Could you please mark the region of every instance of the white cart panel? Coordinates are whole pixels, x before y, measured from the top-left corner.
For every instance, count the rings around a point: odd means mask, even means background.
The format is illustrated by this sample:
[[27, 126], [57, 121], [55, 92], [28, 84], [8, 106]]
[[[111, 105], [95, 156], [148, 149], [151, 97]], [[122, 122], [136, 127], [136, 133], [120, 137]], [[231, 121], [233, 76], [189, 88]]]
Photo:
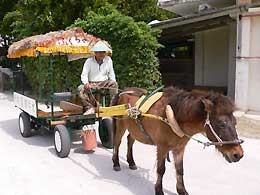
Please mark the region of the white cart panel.
[[28, 97], [24, 95], [14, 92], [14, 102], [15, 106], [16, 106], [21, 109], [23, 110], [32, 116], [36, 118], [37, 118], [37, 101], [34, 99]]

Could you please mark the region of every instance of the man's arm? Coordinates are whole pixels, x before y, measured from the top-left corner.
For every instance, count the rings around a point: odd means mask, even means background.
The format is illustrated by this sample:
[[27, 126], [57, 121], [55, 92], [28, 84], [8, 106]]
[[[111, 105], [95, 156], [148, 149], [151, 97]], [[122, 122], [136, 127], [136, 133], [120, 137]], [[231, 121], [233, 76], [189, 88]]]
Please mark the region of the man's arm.
[[108, 75], [109, 73], [108, 78], [111, 80], [116, 81], [115, 72], [114, 71], [112, 59], [110, 57], [109, 69], [110, 67], [109, 71]]
[[90, 67], [89, 60], [87, 59], [84, 64], [83, 69], [81, 75], [81, 80], [84, 85], [88, 83], [89, 83], [88, 76], [90, 69]]
[[87, 89], [91, 88], [91, 84], [89, 82], [88, 77], [90, 69], [90, 61], [91, 60], [87, 59], [84, 64], [81, 76], [81, 80], [84, 85], [84, 88]]

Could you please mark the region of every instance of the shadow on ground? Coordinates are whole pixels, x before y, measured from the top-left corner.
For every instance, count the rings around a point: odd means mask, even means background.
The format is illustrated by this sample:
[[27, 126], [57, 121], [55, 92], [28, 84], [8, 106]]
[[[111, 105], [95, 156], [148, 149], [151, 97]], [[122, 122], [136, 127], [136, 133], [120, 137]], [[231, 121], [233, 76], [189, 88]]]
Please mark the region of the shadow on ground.
[[36, 131], [33, 131], [33, 135], [31, 137], [25, 138], [21, 136], [18, 125], [18, 119], [11, 119], [9, 120], [1, 121], [0, 126], [1, 129], [7, 134], [13, 138], [17, 140], [21, 140], [28, 144], [29, 145], [33, 145], [43, 147], [48, 147], [53, 145], [53, 135], [45, 130], [44, 129]]
[[[130, 190], [133, 194], [138, 195], [150, 194], [153, 195], [154, 193], [154, 182], [149, 169], [142, 168], [140, 167], [136, 170], [130, 170], [127, 163], [125, 158], [120, 157], [120, 163], [122, 170], [118, 172], [113, 171], [111, 158], [112, 156], [112, 150], [104, 149], [111, 153], [111, 156], [103, 155], [98, 154], [94, 152], [88, 152], [84, 151], [82, 147], [81, 147], [74, 150], [74, 152], [79, 153], [86, 156], [87, 159], [90, 164], [95, 167], [97, 173], [92, 171], [92, 168], [85, 165], [78, 161], [72, 157], [68, 157], [72, 162], [81, 168], [85, 171], [94, 176], [94, 179], [101, 180], [115, 184], [121, 185]], [[178, 195], [174, 193], [167, 189], [164, 189], [165, 195]], [[102, 147], [100, 143], [99, 142], [99, 147]], [[174, 191], [174, 184], [172, 189]]]

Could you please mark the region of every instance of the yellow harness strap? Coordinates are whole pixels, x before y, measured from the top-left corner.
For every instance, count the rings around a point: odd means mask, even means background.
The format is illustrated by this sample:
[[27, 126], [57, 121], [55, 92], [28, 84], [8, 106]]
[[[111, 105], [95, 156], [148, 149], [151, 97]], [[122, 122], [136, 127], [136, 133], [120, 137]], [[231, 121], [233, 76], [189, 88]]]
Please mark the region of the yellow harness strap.
[[150, 97], [140, 106], [141, 103], [146, 96], [145, 95], [141, 96], [135, 104], [135, 106], [140, 112], [142, 116], [151, 118], [159, 120], [165, 123], [170, 126], [174, 133], [178, 135], [179, 137], [183, 137], [184, 135], [183, 131], [180, 128], [174, 116], [174, 115], [173, 111], [169, 105], [166, 106], [166, 111], [167, 119], [160, 116], [158, 116], [151, 114], [147, 114], [147, 112], [154, 103], [159, 100], [162, 96], [163, 92], [158, 92], [156, 93]]
[[146, 113], [155, 102], [159, 100], [162, 96], [163, 92], [158, 92], [153, 95], [142, 104], [140, 108], [139, 105], [140, 107], [140, 104], [146, 96], [145, 95], [141, 96], [135, 104], [135, 107], [139, 109], [138, 110], [142, 113]]
[[158, 116], [151, 114], [140, 114], [143, 116], [159, 120], [165, 123], [170, 126], [174, 133], [178, 135], [179, 137], [183, 137], [184, 135], [183, 131], [180, 129], [176, 121], [176, 124], [173, 124], [168, 121], [168, 120], [160, 116]]

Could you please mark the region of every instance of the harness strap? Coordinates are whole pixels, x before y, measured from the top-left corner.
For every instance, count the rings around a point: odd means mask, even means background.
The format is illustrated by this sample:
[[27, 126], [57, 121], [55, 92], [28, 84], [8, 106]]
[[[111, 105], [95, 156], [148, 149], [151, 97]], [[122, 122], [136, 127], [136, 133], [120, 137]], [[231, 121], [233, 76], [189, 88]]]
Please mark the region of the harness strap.
[[147, 113], [151, 106], [161, 98], [163, 94], [163, 92], [158, 92], [152, 95], [141, 105], [139, 104], [148, 96], [144, 96], [144, 95], [140, 98], [139, 99], [135, 104], [135, 107], [142, 113]]
[[140, 117], [139, 117], [135, 119], [137, 125], [141, 132], [144, 134], [145, 138], [149, 140], [152, 144], [153, 145], [155, 145], [151, 137], [145, 130], [140, 120]]
[[164, 88], [164, 85], [163, 85], [159, 87], [147, 95], [145, 95], [147, 96], [143, 98], [138, 107], [138, 109], [153, 95], [159, 91]]
[[207, 113], [207, 117], [205, 122], [204, 127], [207, 125], [208, 125], [211, 131], [217, 140], [217, 141], [221, 143], [222, 142], [224, 142], [222, 140], [217, 134], [213, 128], [209, 119], [209, 113]]
[[168, 121], [167, 119], [160, 116], [158, 116], [151, 114], [140, 114], [143, 116], [159, 120], [170, 126], [174, 133], [178, 135], [179, 137], [183, 137], [184, 135], [184, 133]]
[[[171, 126], [170, 127], [174, 133], [180, 137], [183, 137], [185, 135], [184, 133], [179, 126], [174, 116], [172, 109], [170, 111], [172, 112], [169, 112], [169, 109], [167, 110], [166, 108], [166, 111], [167, 119], [160, 116], [146, 113], [139, 112], [141, 111], [135, 107], [131, 107], [129, 104], [129, 109], [127, 110], [128, 114], [129, 117], [133, 119], [137, 119], [141, 116], [150, 118], [162, 121], [163, 122], [169, 126]], [[170, 119], [168, 119], [168, 117], [169, 113], [170, 113]], [[139, 124], [138, 127], [140, 126]]]

